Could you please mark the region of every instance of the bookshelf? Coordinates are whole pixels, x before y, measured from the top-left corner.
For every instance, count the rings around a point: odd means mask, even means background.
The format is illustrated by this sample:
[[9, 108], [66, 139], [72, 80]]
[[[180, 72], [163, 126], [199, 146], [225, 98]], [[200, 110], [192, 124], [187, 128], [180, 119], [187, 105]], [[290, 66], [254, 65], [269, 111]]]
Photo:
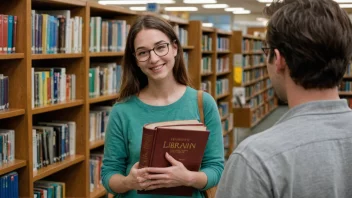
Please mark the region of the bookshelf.
[[[189, 73], [193, 87], [197, 89], [201, 89], [211, 94], [214, 98], [219, 106], [222, 104], [228, 104], [225, 115], [221, 115], [221, 120], [224, 125], [223, 130], [224, 142], [228, 143], [225, 147], [225, 157], [227, 158], [231, 153], [234, 148], [233, 142], [233, 128], [231, 111], [232, 107], [231, 99], [232, 97], [232, 81], [233, 71], [231, 66], [232, 64], [232, 49], [230, 42], [233, 38], [232, 33], [213, 28], [206, 27], [202, 27], [202, 23], [199, 21], [190, 21], [189, 31], [191, 32], [189, 39], [190, 45], [194, 46], [193, 52], [189, 57], [190, 60], [189, 65]], [[229, 40], [227, 46], [223, 49], [218, 48], [219, 41], [218, 38]], [[219, 89], [219, 87], [224, 87], [222, 93]], [[222, 112], [219, 107], [220, 114]], [[222, 81], [226, 83], [221, 83]]]
[[[66, 183], [66, 197], [103, 197], [107, 192], [100, 186], [91, 192], [89, 179], [90, 165], [90, 157], [95, 151], [102, 150], [104, 143], [103, 139], [90, 140], [90, 117], [91, 109], [98, 106], [112, 106], [118, 97], [118, 93], [100, 94], [94, 97], [90, 96], [89, 79], [89, 71], [93, 63], [114, 63], [120, 66], [124, 54], [123, 50], [117, 51], [95, 51], [90, 49], [91, 36], [90, 17], [99, 17], [110, 20], [125, 20], [127, 25], [132, 23], [138, 15], [147, 13], [138, 13], [116, 6], [104, 6], [92, 1], [74, 0], [15, 0], [1, 4], [0, 13], [18, 16], [17, 32], [27, 34], [17, 34], [16, 39], [16, 53], [10, 54], [0, 54], [0, 73], [9, 77], [9, 93], [10, 109], [0, 111], [0, 126], [4, 129], [13, 129], [15, 133], [15, 158], [13, 162], [0, 165], [0, 176], [15, 170], [19, 176], [19, 197], [33, 197], [35, 182], [42, 179]], [[200, 21], [188, 21], [165, 15], [161, 15], [171, 23], [182, 39], [182, 46], [194, 88], [200, 89], [202, 81], [208, 80], [212, 85], [209, 91], [219, 104], [223, 102], [229, 102], [229, 109], [233, 109], [231, 105], [232, 88], [217, 94], [216, 81], [223, 79], [228, 79], [228, 87], [232, 87], [232, 56], [233, 50], [231, 46], [227, 49], [221, 50], [217, 49], [217, 37], [232, 39], [234, 34], [215, 29], [202, 27]], [[81, 40], [81, 51], [67, 53], [37, 54], [32, 53], [32, 10], [46, 11], [59, 10], [70, 10], [71, 17], [80, 16], [83, 22]], [[33, 126], [40, 121], [51, 121], [58, 120], [74, 121], [76, 125], [75, 154], [67, 157], [63, 160], [35, 170], [33, 163]], [[32, 89], [32, 68], [52, 68], [55, 67], [65, 68], [67, 74], [74, 74], [76, 83], [75, 98], [62, 101], [54, 104], [48, 103], [39, 106], [32, 101], [33, 95]], [[215, 70], [218, 58], [228, 58], [229, 70]], [[209, 57], [209, 72], [201, 72], [201, 61], [203, 57]], [[212, 46], [207, 50], [202, 50], [202, 34], [212, 39], [208, 44]], [[223, 131], [224, 137], [233, 138], [231, 127]], [[221, 117], [223, 123], [232, 117], [228, 114]], [[234, 147], [230, 143], [226, 157]]]
[[[232, 43], [234, 55], [234, 75], [233, 102], [234, 106], [233, 110], [234, 114], [234, 126], [242, 128], [251, 128], [255, 126], [274, 110], [277, 108], [277, 100], [267, 72], [264, 54], [261, 49], [263, 38], [257, 37], [250, 35], [242, 35], [242, 32], [238, 31], [234, 31], [235, 38]], [[244, 106], [240, 107], [237, 103], [234, 96], [236, 93], [242, 97], [242, 103], [244, 100]]]

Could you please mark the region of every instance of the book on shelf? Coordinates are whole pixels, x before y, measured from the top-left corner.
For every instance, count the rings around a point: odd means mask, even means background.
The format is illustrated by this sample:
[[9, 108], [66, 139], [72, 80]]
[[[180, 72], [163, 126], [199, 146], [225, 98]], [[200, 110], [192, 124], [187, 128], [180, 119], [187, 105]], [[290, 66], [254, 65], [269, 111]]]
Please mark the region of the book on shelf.
[[0, 111], [3, 110], [9, 109], [9, 77], [2, 74], [0, 74]]
[[11, 129], [0, 129], [0, 165], [4, 164], [5, 163], [11, 162], [15, 160], [15, 131]]
[[0, 177], [0, 186], [1, 184], [0, 191], [0, 197], [13, 198], [19, 198], [19, 192], [18, 177], [18, 173], [16, 172], [11, 172], [9, 173], [4, 175]]
[[15, 53], [16, 51], [16, 44], [17, 24], [17, 16], [0, 14], [0, 54], [8, 54]]
[[47, 181], [43, 180], [39, 180], [34, 183], [34, 197], [37, 198], [47, 197], [64, 198], [66, 197], [65, 192], [66, 191], [65, 187], [65, 183], [61, 182]]
[[[167, 167], [172, 166], [165, 157], [166, 152], [179, 161], [190, 171], [199, 171], [206, 145], [208, 140], [209, 132], [203, 124], [196, 120], [180, 120], [178, 121], [160, 122], [156, 123], [146, 124], [143, 128], [142, 142], [140, 155], [139, 168], [150, 167]], [[159, 194], [185, 196], [191, 196], [193, 192], [193, 187], [179, 186], [181, 187], [163, 188], [147, 191], [138, 191], [139, 194]]]

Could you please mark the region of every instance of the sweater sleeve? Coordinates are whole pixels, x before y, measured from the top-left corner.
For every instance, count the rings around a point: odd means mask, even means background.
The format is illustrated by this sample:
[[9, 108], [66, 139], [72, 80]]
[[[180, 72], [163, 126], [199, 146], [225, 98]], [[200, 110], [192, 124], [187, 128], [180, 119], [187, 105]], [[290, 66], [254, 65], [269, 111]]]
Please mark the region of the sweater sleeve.
[[117, 112], [117, 105], [115, 105], [112, 110], [109, 119], [107, 129], [105, 136], [104, 152], [103, 163], [101, 171], [102, 184], [109, 193], [115, 194], [117, 193], [113, 192], [109, 185], [109, 181], [112, 176], [116, 174], [120, 174], [126, 176], [126, 171], [127, 163], [126, 165], [127, 153], [121, 123], [122, 123], [119, 116]]
[[203, 93], [203, 105], [205, 125], [210, 132], [203, 159], [202, 162], [200, 171], [204, 172], [207, 176], [207, 183], [205, 187], [200, 190], [206, 190], [218, 184], [221, 176], [224, 169], [224, 148], [222, 132], [222, 128], [221, 121], [219, 113], [215, 100], [207, 93]]

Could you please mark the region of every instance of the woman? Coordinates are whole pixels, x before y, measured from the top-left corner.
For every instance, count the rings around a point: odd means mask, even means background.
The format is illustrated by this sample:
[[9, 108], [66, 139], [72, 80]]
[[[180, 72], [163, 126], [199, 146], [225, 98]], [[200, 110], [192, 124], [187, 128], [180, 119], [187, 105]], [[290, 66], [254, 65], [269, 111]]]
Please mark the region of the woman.
[[189, 87], [189, 81], [184, 64], [181, 45], [171, 25], [161, 18], [149, 15], [140, 17], [131, 28], [127, 40], [123, 64], [123, 75], [120, 96], [111, 113], [106, 135], [103, 164], [101, 175], [104, 187], [111, 193], [118, 194], [122, 197], [171, 197], [173, 196], [150, 195], [137, 194], [137, 190], [149, 190], [160, 188], [182, 186], [190, 186], [194, 187], [193, 197], [203, 197], [203, 191], [216, 185], [220, 179], [224, 166], [224, 154], [221, 122], [216, 103], [208, 93], [203, 93], [203, 100], [205, 123], [210, 133], [200, 170], [199, 172], [188, 171], [184, 166], [169, 155], [165, 156], [173, 166], [165, 168], [146, 168], [138, 169], [142, 136], [142, 130], [143, 124], [174, 120], [184, 120], [199, 119], [199, 114], [197, 100], [197, 91]]

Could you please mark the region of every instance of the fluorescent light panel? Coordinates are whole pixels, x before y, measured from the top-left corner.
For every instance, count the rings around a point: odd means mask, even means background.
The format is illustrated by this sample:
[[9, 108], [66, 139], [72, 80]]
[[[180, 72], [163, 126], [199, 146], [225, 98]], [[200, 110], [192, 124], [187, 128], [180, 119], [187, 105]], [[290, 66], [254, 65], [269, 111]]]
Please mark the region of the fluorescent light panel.
[[130, 10], [137, 11], [146, 11], [146, 7], [129, 7]]
[[234, 7], [230, 8], [225, 8], [225, 11], [231, 12], [236, 11], [244, 10], [244, 8], [240, 7]]
[[240, 10], [236, 11], [233, 11], [233, 14], [249, 14], [252, 12], [249, 10]]
[[227, 4], [205, 4], [204, 3], [203, 8], [210, 9], [225, 8], [229, 7], [228, 6]]
[[352, 4], [339, 4], [340, 8], [352, 8]]
[[183, 2], [186, 4], [204, 4], [217, 3], [217, 1], [215, 0], [184, 0]]
[[213, 23], [202, 23], [202, 26], [207, 27], [213, 27]]
[[111, 1], [105, 0], [99, 1], [100, 4], [107, 5], [143, 5], [149, 3], [167, 4], [173, 4], [176, 2], [173, 0], [115, 0]]
[[198, 8], [196, 7], [165, 7], [165, 10], [168, 11], [198, 11]]

